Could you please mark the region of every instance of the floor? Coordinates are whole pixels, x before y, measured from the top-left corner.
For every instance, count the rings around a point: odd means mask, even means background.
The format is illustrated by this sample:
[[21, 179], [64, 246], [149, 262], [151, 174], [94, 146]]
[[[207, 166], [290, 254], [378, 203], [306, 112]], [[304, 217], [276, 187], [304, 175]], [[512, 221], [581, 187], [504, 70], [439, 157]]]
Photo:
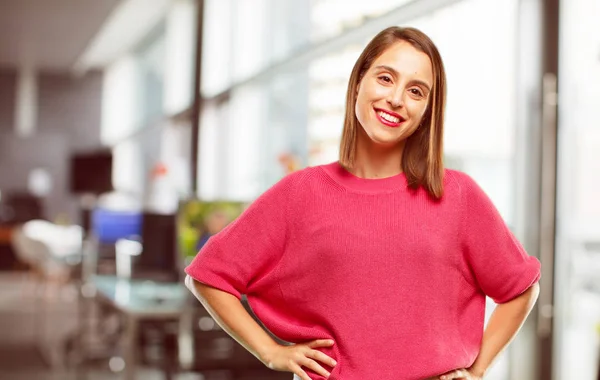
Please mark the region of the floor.
[[[61, 365], [61, 352], [64, 345], [64, 338], [72, 335], [75, 331], [77, 312], [75, 290], [68, 287], [59, 292], [49, 287], [43, 295], [53, 300], [51, 308], [45, 313], [39, 313], [39, 303], [35, 304], [36, 297], [32, 279], [23, 273], [14, 273], [0, 272], [0, 352], [0, 380], [79, 380], [71, 367]], [[89, 371], [85, 380], [116, 380], [120, 378], [119, 373], [110, 371], [108, 363], [96, 365], [94, 370]], [[175, 380], [226, 380], [226, 375], [215, 373], [208, 375], [185, 373], [175, 376]], [[165, 378], [158, 370], [140, 368], [137, 378], [145, 380], [161, 380]], [[36, 342], [45, 342], [47, 350], [39, 350]], [[40, 320], [39, 315], [47, 315], [46, 320]], [[56, 362], [50, 367], [47, 362]]]

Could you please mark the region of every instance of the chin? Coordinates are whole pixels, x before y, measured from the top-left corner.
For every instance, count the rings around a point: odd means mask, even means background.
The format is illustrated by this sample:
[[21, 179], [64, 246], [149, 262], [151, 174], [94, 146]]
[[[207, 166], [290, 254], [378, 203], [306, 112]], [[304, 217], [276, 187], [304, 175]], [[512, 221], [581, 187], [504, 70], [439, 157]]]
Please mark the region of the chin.
[[377, 136], [374, 136], [370, 137], [371, 142], [378, 145], [386, 147], [391, 147], [396, 145], [400, 143], [405, 139], [403, 138], [385, 137]]
[[379, 141], [374, 141], [374, 143], [383, 147], [390, 148], [394, 147], [400, 144], [404, 141], [404, 139], [401, 139], [397, 140]]
[[403, 125], [397, 128], [393, 128], [384, 126], [377, 120], [372, 121], [374, 122], [368, 124], [369, 128], [362, 128], [362, 137], [367, 141], [382, 147], [392, 147], [401, 143], [413, 133], [407, 133], [410, 131], [411, 125]]
[[400, 143], [407, 139], [410, 135], [402, 128], [398, 128], [398, 131], [394, 131], [393, 133], [388, 133], [384, 132], [380, 133], [375, 133], [370, 136], [371, 141], [380, 145], [392, 146]]

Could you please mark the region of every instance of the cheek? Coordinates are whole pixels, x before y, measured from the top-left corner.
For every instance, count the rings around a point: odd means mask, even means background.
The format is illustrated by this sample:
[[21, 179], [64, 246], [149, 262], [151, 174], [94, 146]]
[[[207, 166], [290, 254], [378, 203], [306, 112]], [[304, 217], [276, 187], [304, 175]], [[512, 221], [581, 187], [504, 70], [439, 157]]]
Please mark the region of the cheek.
[[359, 88], [357, 94], [357, 111], [360, 107], [364, 112], [368, 112], [371, 108], [373, 104], [381, 101], [385, 99], [388, 95], [388, 90], [382, 87], [372, 83], [363, 83]]
[[420, 121], [425, 115], [428, 107], [427, 108], [427, 103], [423, 104], [421, 102], [417, 102], [412, 108], [412, 112], [411, 113], [414, 118]]
[[359, 121], [363, 121], [367, 115], [370, 107], [369, 99], [366, 92], [364, 88], [359, 88], [356, 100], [355, 107], [355, 114]]
[[357, 103], [356, 101], [354, 112], [355, 110], [355, 115], [359, 123], [364, 126], [367, 121], [368, 115], [368, 104], [365, 103], [360, 101], [360, 99], [357, 99]]

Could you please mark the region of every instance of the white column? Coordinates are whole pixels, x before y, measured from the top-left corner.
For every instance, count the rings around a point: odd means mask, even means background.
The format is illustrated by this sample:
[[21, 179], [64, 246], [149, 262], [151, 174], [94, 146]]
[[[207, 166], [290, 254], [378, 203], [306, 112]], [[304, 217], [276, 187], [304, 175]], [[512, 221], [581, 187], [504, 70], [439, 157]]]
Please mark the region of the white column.
[[38, 102], [38, 92], [37, 71], [32, 67], [24, 67], [19, 70], [18, 77], [16, 97], [15, 122], [15, 131], [18, 136], [23, 137], [34, 135], [37, 124]]

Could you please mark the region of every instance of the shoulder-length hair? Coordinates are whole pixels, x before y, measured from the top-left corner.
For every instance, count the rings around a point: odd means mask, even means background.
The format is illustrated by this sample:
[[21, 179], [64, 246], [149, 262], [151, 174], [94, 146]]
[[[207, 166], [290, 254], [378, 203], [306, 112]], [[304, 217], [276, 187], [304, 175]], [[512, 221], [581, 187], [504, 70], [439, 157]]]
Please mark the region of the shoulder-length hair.
[[444, 174], [443, 155], [443, 132], [446, 90], [446, 76], [442, 60], [437, 48], [428, 36], [414, 28], [389, 27], [376, 35], [369, 43], [363, 51], [354, 66], [350, 77], [347, 92], [345, 117], [340, 149], [340, 164], [347, 168], [352, 168], [355, 160], [357, 132], [360, 125], [355, 113], [355, 106], [357, 98], [357, 90], [360, 82], [375, 60], [388, 48], [399, 41], [406, 41], [418, 50], [423, 52], [431, 59], [434, 81], [427, 109], [417, 130], [410, 136], [406, 140], [402, 158], [402, 169], [408, 181], [409, 187], [416, 189], [422, 186], [434, 199], [440, 199], [443, 194], [443, 178]]

